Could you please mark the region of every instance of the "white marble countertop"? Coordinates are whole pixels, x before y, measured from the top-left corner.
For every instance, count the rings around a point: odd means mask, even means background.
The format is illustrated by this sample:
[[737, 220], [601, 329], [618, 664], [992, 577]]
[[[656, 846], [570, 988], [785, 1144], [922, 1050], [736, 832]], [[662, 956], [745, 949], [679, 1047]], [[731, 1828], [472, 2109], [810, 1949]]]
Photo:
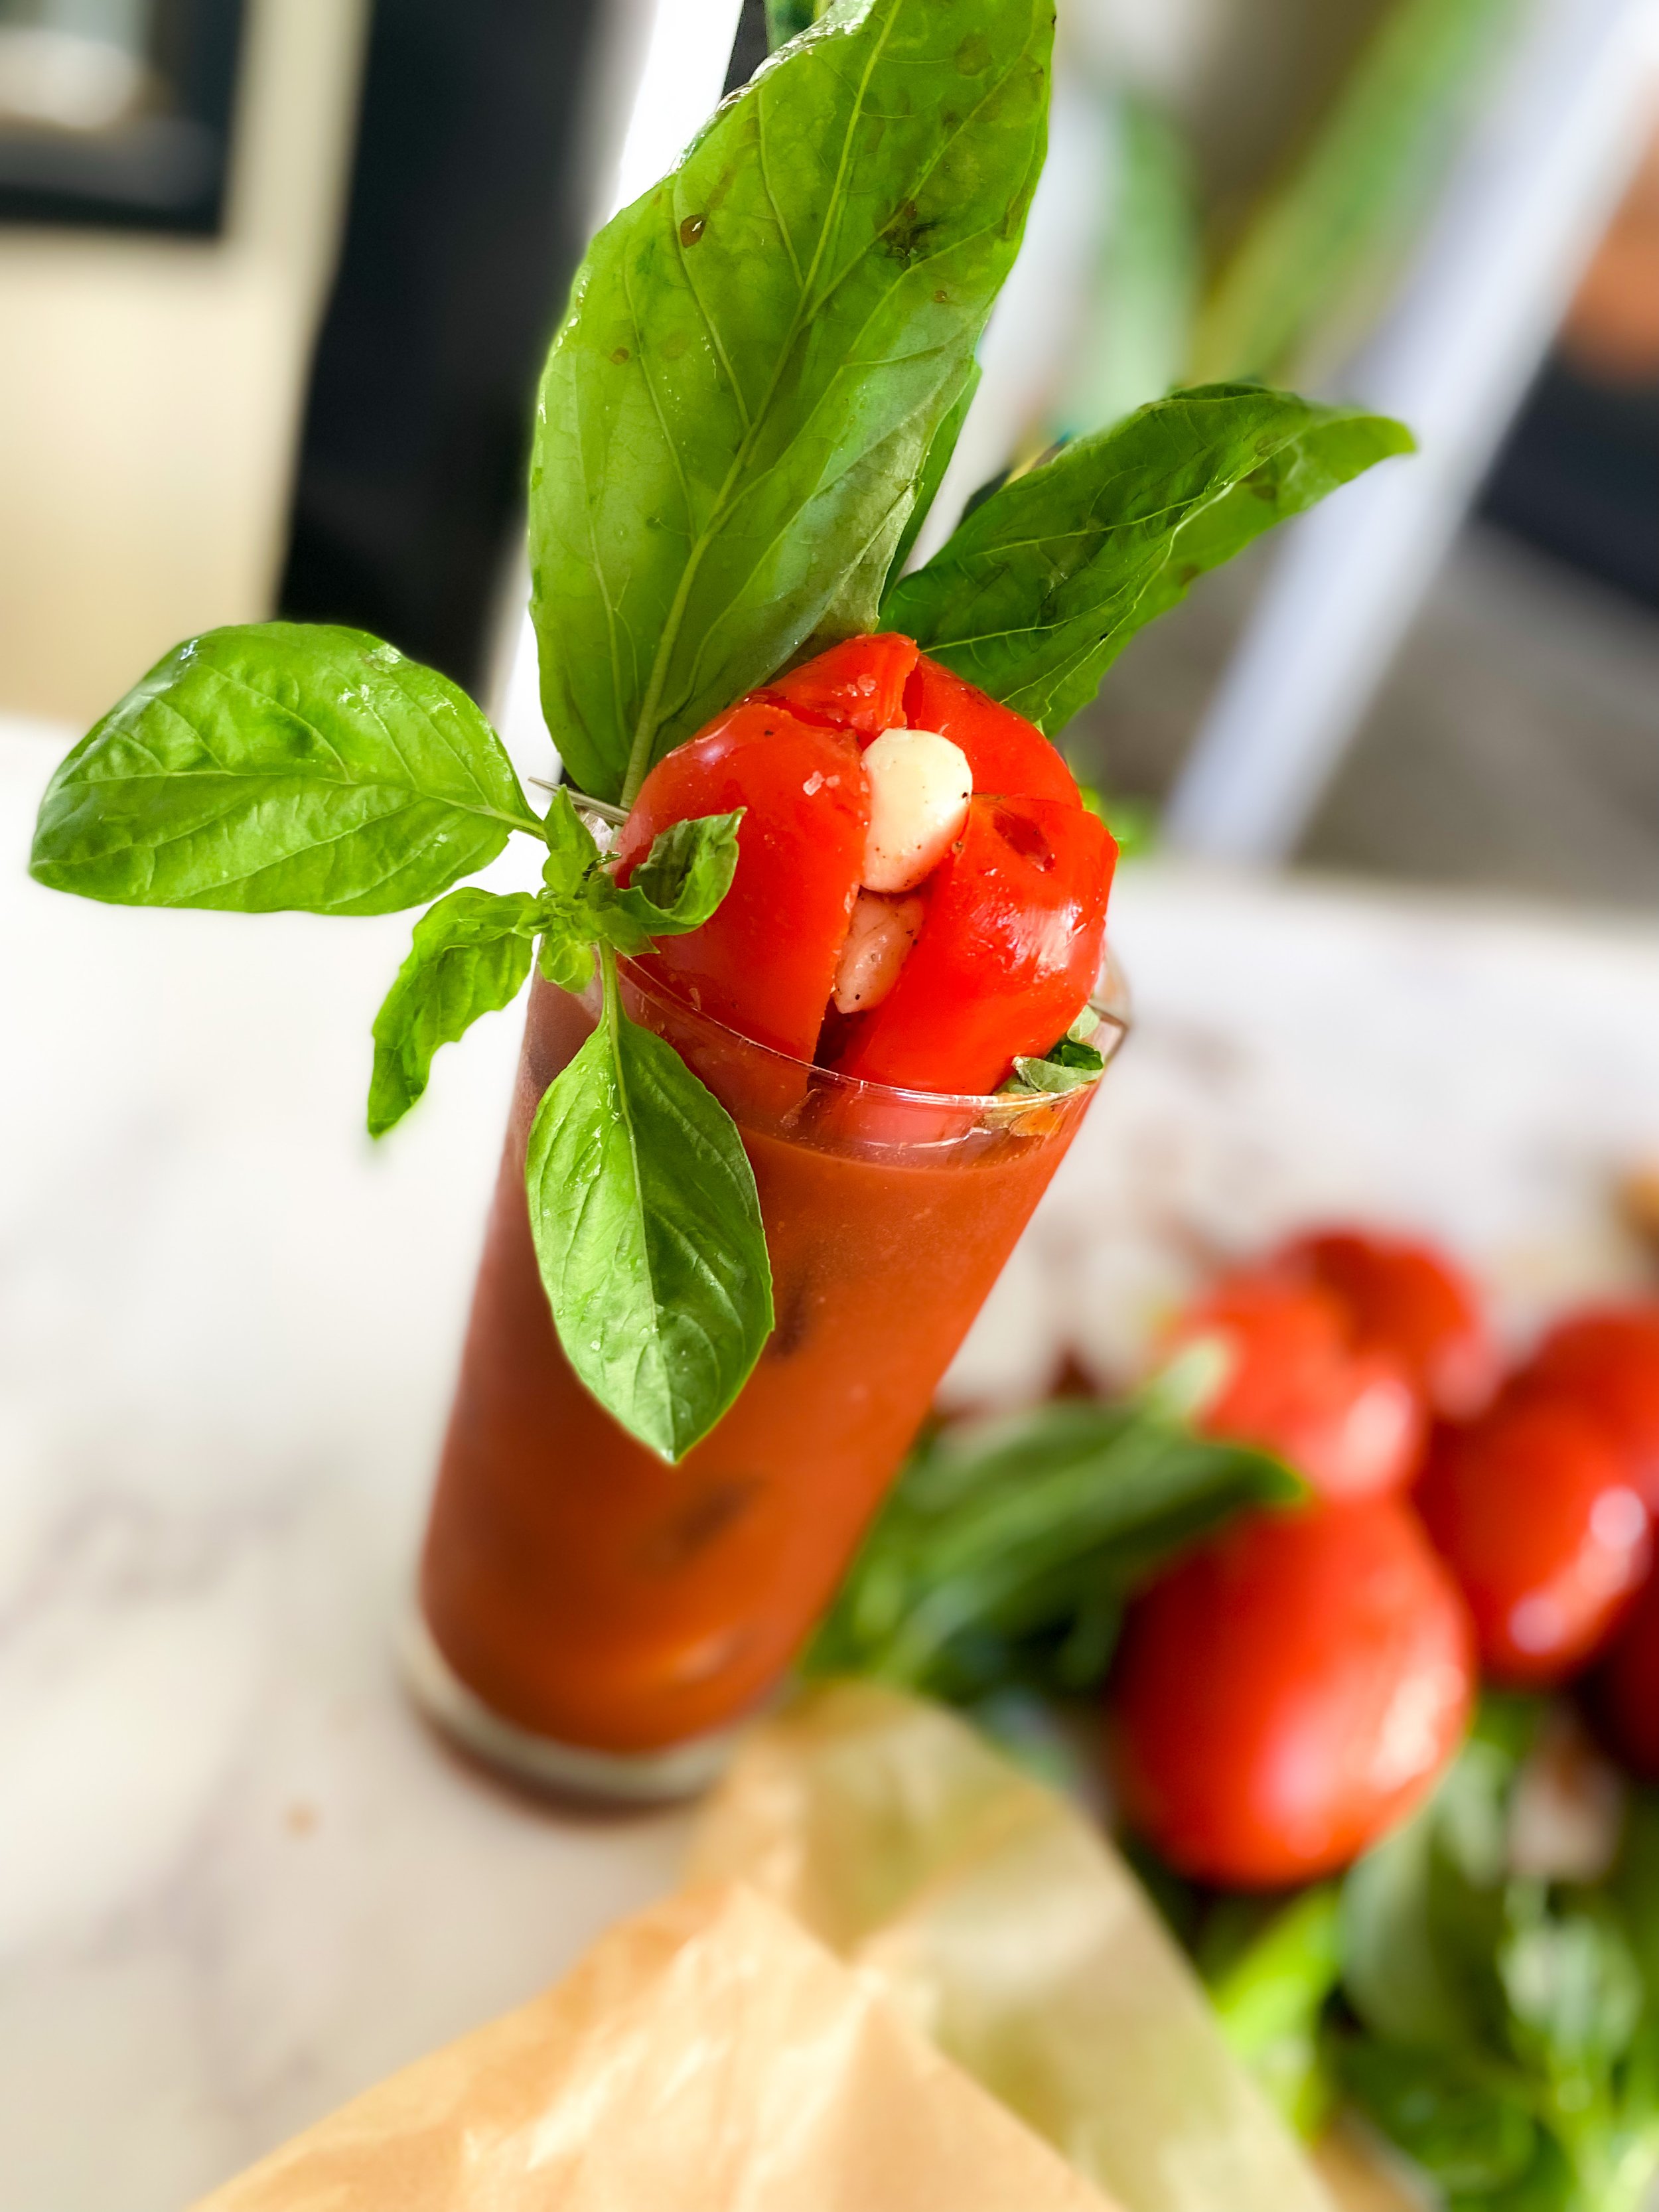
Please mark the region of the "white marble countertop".
[[[435, 1452], [504, 1110], [518, 1018], [494, 1017], [443, 1058], [420, 1113], [379, 1151], [361, 1133], [370, 1018], [404, 947], [408, 922], [118, 913], [40, 891], [21, 875], [30, 819], [61, 737], [0, 728], [0, 2201], [9, 2212], [167, 2212], [375, 2076], [546, 1983], [601, 1925], [674, 1879], [684, 1815], [588, 1822], [519, 1800], [450, 1757], [407, 1712], [387, 1656]], [[1606, 1200], [1610, 1171], [1659, 1147], [1659, 933], [1310, 885], [1232, 882], [1149, 866], [1125, 876], [1117, 935], [1139, 999], [1139, 1030], [957, 1370], [958, 1393], [1018, 1395], [1038, 1385], [1064, 1343], [1110, 1369], [1213, 1247], [1243, 1247], [1313, 1212], [1352, 1210], [1439, 1229], [1487, 1273], [1516, 1328], [1571, 1293], [1634, 1273]]]

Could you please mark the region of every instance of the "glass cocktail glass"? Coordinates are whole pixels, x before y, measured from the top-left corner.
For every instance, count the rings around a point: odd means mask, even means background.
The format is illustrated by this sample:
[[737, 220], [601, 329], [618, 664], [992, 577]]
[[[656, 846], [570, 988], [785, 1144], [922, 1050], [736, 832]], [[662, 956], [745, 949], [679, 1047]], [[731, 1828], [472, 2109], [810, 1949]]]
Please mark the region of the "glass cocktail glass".
[[[507, 1136], [430, 1518], [405, 1659], [413, 1689], [429, 1714], [473, 1753], [532, 1783], [602, 1797], [648, 1799], [694, 1790], [718, 1771], [734, 1726], [769, 1699], [810, 1633], [927, 1412], [937, 1385], [1083, 1121], [1097, 1085], [1056, 1096], [949, 1097], [867, 1084], [770, 1052], [694, 1010], [635, 963], [619, 963], [625, 1011], [672, 1043], [732, 1115], [754, 1170], [774, 1275], [776, 1327], [742, 1393], [715, 1429], [678, 1464], [668, 1465], [624, 1432], [580, 1384], [562, 1352], [537, 1267], [522, 1179], [528, 1131], [543, 1093], [592, 1030], [599, 1004], [534, 980]], [[1124, 1034], [1120, 994], [1098, 999], [1103, 1051]]]

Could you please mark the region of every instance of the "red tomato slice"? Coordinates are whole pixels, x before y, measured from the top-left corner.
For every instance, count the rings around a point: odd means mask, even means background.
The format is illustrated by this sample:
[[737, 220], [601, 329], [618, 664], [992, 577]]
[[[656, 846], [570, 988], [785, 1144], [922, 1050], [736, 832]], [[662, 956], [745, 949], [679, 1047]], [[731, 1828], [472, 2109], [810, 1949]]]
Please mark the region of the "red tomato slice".
[[892, 633], [859, 636], [838, 644], [767, 687], [769, 692], [784, 700], [799, 718], [853, 730], [868, 739], [906, 721], [903, 702], [906, 682], [915, 665], [919, 649], [913, 640]]
[[1443, 1254], [1427, 1243], [1355, 1229], [1332, 1229], [1306, 1234], [1288, 1243], [1268, 1265], [1328, 1291], [1347, 1317], [1352, 1340], [1361, 1349], [1391, 1354], [1401, 1364], [1431, 1408], [1446, 1418], [1467, 1418], [1486, 1402], [1497, 1381], [1497, 1356], [1473, 1283]]
[[1288, 1282], [1273, 1271], [1242, 1270], [1222, 1282], [1181, 1319], [1170, 1340], [1176, 1347], [1203, 1337], [1220, 1340], [1231, 1364], [1216, 1395], [1204, 1408], [1200, 1425], [1208, 1434], [1252, 1443], [1281, 1455], [1328, 1498], [1350, 1498], [1402, 1488], [1416, 1473], [1425, 1437], [1422, 1407], [1403, 1366], [1387, 1351], [1358, 1349], [1351, 1340], [1344, 1311], [1332, 1295], [1315, 1285]]
[[1571, 1405], [1601, 1431], [1626, 1459], [1631, 1479], [1651, 1510], [1659, 1510], [1659, 1304], [1645, 1303], [1596, 1309], [1574, 1315], [1552, 1330], [1506, 1390], [1506, 1397], [1559, 1399]]
[[957, 745], [969, 761], [975, 793], [1021, 795], [1080, 808], [1080, 796], [1069, 769], [1053, 744], [1029, 721], [924, 654], [918, 659], [903, 691], [904, 718], [908, 726], [934, 730]]
[[1474, 1692], [1474, 1638], [1456, 1589], [1402, 1502], [1388, 1498], [1248, 1516], [1183, 1559], [1132, 1603], [1109, 1688], [1108, 1734], [1115, 1775], [1129, 1820], [1184, 1875], [1240, 1887], [1277, 1887], [1338, 1869], [1419, 1802], [1459, 1743]]
[[860, 1079], [917, 1089], [982, 1096], [1006, 1079], [1016, 1055], [1047, 1053], [1082, 1011], [1098, 971], [1115, 846], [1097, 817], [1046, 799], [974, 797], [962, 836], [924, 888], [928, 905], [921, 932], [888, 997], [878, 1007], [847, 1023], [835, 1064]]
[[678, 820], [744, 807], [735, 880], [718, 910], [702, 929], [662, 939], [643, 964], [672, 983], [695, 1006], [749, 1037], [804, 1061], [812, 1057], [861, 872], [869, 814], [867, 785], [855, 738], [849, 733], [804, 724], [773, 702], [745, 700], [661, 760], [647, 777], [620, 836], [620, 875], [623, 880], [660, 831]]
[[1416, 1499], [1430, 1536], [1456, 1576], [1472, 1610], [1486, 1666], [1496, 1680], [1522, 1686], [1545, 1687], [1567, 1680], [1605, 1641], [1646, 1571], [1650, 1554], [1650, 1520], [1620, 1454], [1577, 1408], [1564, 1402], [1500, 1403], [1478, 1423], [1440, 1433]]

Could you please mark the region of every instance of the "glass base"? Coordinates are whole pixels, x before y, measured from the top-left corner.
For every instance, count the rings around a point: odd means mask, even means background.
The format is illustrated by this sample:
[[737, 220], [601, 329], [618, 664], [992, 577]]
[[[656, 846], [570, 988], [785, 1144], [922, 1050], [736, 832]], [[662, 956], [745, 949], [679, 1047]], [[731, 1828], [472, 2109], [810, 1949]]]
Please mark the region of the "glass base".
[[417, 1605], [410, 1605], [398, 1642], [398, 1657], [406, 1686], [423, 1714], [460, 1747], [499, 1771], [544, 1794], [615, 1805], [666, 1804], [700, 1794], [720, 1777], [743, 1730], [740, 1724], [658, 1750], [623, 1753], [562, 1742], [532, 1731], [497, 1714], [463, 1682], [443, 1656]]

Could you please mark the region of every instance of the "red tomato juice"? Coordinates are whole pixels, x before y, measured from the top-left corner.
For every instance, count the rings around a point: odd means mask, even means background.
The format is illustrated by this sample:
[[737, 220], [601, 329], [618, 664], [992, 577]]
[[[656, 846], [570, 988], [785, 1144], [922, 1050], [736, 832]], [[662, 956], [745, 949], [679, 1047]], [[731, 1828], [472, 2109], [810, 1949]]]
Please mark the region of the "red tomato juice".
[[1095, 1086], [1050, 1099], [956, 1100], [861, 1084], [759, 1048], [694, 1012], [623, 963], [628, 1012], [667, 1036], [733, 1114], [756, 1175], [774, 1275], [777, 1327], [738, 1399], [716, 1429], [676, 1466], [633, 1441], [580, 1386], [559, 1346], [534, 1260], [522, 1176], [528, 1129], [542, 1093], [592, 1030], [593, 1006], [535, 981], [506, 1145], [423, 1559], [421, 1598], [428, 1627], [453, 1672], [495, 1715], [558, 1743], [617, 1753], [652, 1752], [720, 1728], [764, 1699], [803, 1644], [927, 1412], [936, 1386], [1080, 1124]]

